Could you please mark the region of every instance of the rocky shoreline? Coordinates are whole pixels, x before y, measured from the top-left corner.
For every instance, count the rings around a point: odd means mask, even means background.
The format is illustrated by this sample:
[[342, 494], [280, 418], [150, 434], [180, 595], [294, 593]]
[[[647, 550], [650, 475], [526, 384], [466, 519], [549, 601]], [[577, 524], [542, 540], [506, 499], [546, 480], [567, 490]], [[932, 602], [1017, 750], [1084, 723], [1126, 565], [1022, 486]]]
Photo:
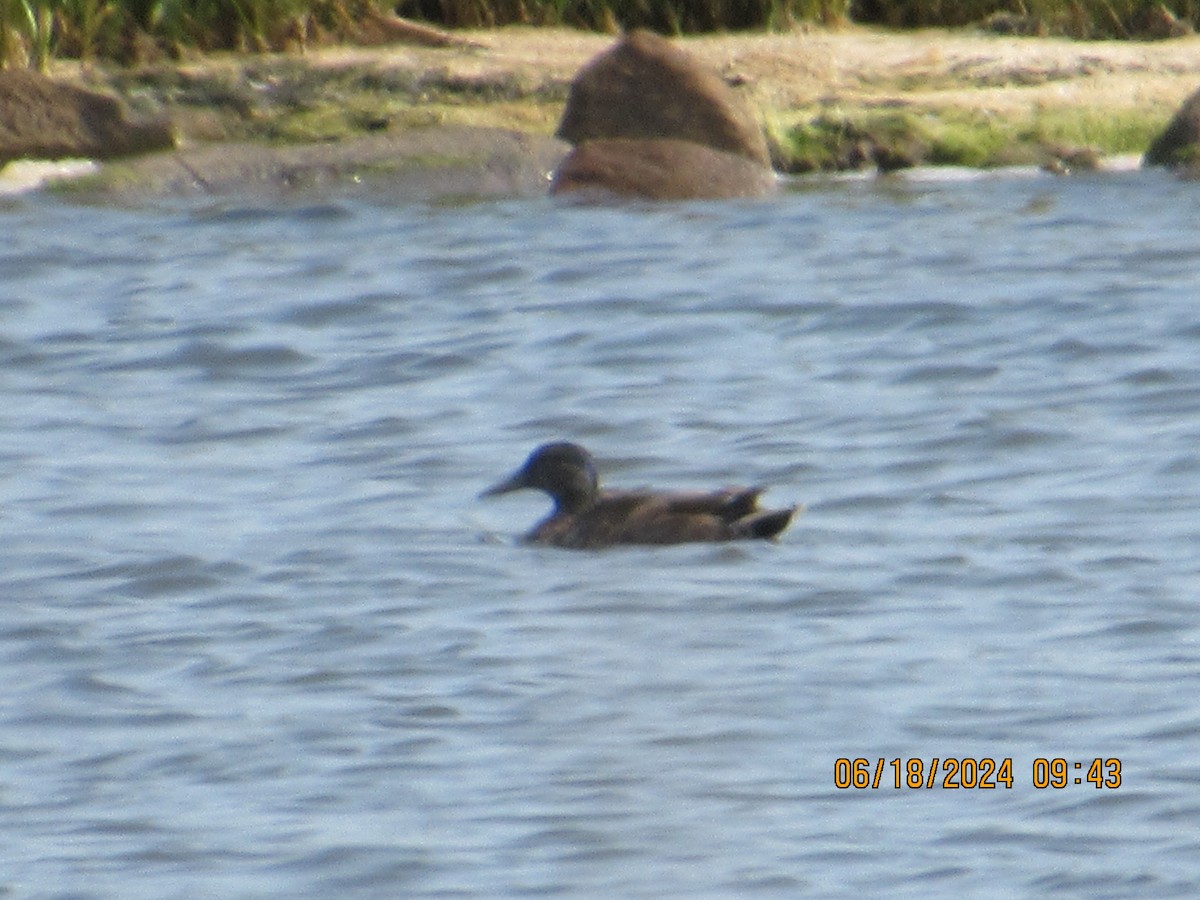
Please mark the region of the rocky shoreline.
[[[572, 78], [586, 62], [612, 44], [612, 37], [555, 29], [510, 28], [462, 33], [448, 46], [337, 47], [284, 56], [221, 56], [129, 70], [87, 69], [60, 61], [51, 76], [118, 96], [135, 116], [169, 118], [179, 139], [177, 149], [104, 163], [70, 189], [118, 201], [177, 196], [326, 191], [393, 191], [399, 196], [497, 196], [541, 193], [567, 147], [553, 136]], [[1085, 151], [1098, 161], [1111, 154], [1141, 154], [1200, 81], [1200, 36], [1149, 43], [1089, 42], [956, 31], [887, 32], [850, 28], [687, 38], [674, 42], [725, 80], [759, 114], [777, 170], [794, 171], [879, 164], [898, 155], [902, 164], [948, 162], [946, 130], [963, 145], [982, 134], [1000, 147], [980, 165], [1042, 163]]]

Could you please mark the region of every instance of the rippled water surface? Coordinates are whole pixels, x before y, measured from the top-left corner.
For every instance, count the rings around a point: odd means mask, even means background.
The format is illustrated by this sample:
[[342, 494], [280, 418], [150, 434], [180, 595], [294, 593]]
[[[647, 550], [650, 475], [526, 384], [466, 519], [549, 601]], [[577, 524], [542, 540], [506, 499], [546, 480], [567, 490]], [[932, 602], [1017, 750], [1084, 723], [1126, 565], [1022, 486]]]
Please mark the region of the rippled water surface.
[[[0, 895], [23, 898], [386, 897], [1200, 896], [1200, 270], [1200, 186], [1150, 174], [1103, 177], [817, 183], [762, 204], [579, 208], [539, 200], [444, 206], [341, 202], [102, 209], [42, 197], [4, 201], [0, 279]], [[581, 553], [524, 547], [515, 538], [547, 510], [541, 495], [475, 499], [541, 441], [567, 438], [593, 449], [610, 484], [694, 487], [763, 482], [768, 500], [808, 506], [780, 542]], [[936, 758], [1011, 759], [1011, 789], [894, 788], [894, 770]], [[837, 759], [884, 760], [879, 788], [836, 788]], [[1120, 786], [1096, 788], [1085, 779], [1092, 759], [1120, 760]], [[1036, 759], [1067, 760], [1065, 787], [1037, 787]]]

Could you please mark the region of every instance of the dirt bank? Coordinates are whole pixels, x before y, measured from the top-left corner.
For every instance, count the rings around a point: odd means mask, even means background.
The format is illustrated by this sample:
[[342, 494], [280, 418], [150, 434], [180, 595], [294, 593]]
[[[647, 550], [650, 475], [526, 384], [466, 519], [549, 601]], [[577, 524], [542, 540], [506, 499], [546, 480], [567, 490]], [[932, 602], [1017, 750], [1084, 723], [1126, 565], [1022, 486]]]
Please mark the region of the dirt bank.
[[[955, 125], [955, 141], [983, 128], [993, 144], [1025, 138], [1035, 143], [1093, 146], [1099, 154], [1140, 152], [1183, 99], [1200, 84], [1200, 36], [1157, 42], [1082, 42], [1063, 39], [1010, 37], [963, 31], [886, 32], [854, 27], [836, 31], [806, 29], [786, 34], [743, 34], [684, 38], [680, 43], [749, 95], [776, 143], [784, 169], [826, 166], [827, 157], [802, 165], [807, 143], [834, 140], [812, 123], [855, 135], [885, 115], [892, 128], [933, 132], [947, 122]], [[290, 152], [292, 177], [305, 164], [295, 145], [324, 145], [317, 164], [329, 171], [330, 156], [385, 134], [425, 133], [418, 156], [430, 167], [454, 157], [465, 132], [445, 130], [444, 153], [432, 152], [439, 132], [450, 126], [500, 128], [528, 134], [545, 155], [572, 77], [584, 62], [611, 43], [612, 37], [557, 29], [510, 28], [458, 34], [471, 46], [425, 47], [406, 45], [325, 48], [289, 56], [217, 56], [135, 71], [91, 70], [57, 62], [54, 74], [110, 88], [137, 109], [168, 112], [177, 123], [185, 153], [200, 146], [236, 142], [242, 167], [251, 146], [265, 157]], [[969, 150], [960, 161], [985, 163], [1026, 160], [1008, 154], [973, 156]], [[134, 183], [141, 162], [121, 165], [118, 184]], [[489, 155], [493, 169], [516, 164], [499, 162], [506, 149]], [[219, 154], [206, 150], [205, 163], [219, 168]], [[895, 126], [898, 110], [912, 119]]]

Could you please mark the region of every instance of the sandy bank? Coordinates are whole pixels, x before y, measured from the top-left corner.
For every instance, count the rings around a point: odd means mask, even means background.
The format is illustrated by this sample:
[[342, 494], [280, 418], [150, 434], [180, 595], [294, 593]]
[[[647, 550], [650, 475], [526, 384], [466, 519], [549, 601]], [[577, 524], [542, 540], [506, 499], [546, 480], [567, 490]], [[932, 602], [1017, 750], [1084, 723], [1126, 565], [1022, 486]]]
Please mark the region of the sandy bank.
[[[612, 37], [555, 29], [510, 28], [461, 33], [473, 46], [435, 48], [400, 45], [373, 48], [333, 47], [290, 56], [218, 56], [134, 72], [83, 69], [57, 62], [54, 74], [108, 87], [136, 108], [168, 112], [179, 125], [180, 152], [103, 167], [92, 187], [115, 192], [238, 191], [248, 186], [273, 190], [361, 181], [364, 170], [402, 186], [461, 184], [464, 193], [524, 192], [539, 187], [561, 148], [550, 139], [571, 79], [582, 64], [611, 43]], [[746, 94], [776, 136], [822, 115], [904, 109], [930, 117], [964, 115], [1014, 121], [1030, 117], [1082, 123], [1069, 143], [1091, 143], [1096, 122], [1133, 121], [1131, 142], [1164, 125], [1183, 98], [1200, 85], [1200, 36], [1142, 43], [1008, 37], [961, 31], [885, 32], [855, 27], [837, 31], [806, 29], [787, 34], [742, 34], [684, 38], [680, 43]], [[1100, 152], [1137, 152], [1135, 147], [1111, 145], [1118, 138], [1096, 133]]]

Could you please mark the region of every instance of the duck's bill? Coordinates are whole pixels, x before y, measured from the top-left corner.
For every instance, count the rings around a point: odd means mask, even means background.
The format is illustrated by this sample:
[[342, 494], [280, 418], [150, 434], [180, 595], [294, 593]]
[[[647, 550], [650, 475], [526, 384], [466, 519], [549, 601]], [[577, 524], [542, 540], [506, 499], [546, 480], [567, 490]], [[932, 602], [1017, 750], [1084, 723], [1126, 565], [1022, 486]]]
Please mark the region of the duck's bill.
[[520, 489], [525, 486], [521, 478], [519, 473], [518, 473], [484, 490], [478, 497], [485, 498], [505, 494]]

